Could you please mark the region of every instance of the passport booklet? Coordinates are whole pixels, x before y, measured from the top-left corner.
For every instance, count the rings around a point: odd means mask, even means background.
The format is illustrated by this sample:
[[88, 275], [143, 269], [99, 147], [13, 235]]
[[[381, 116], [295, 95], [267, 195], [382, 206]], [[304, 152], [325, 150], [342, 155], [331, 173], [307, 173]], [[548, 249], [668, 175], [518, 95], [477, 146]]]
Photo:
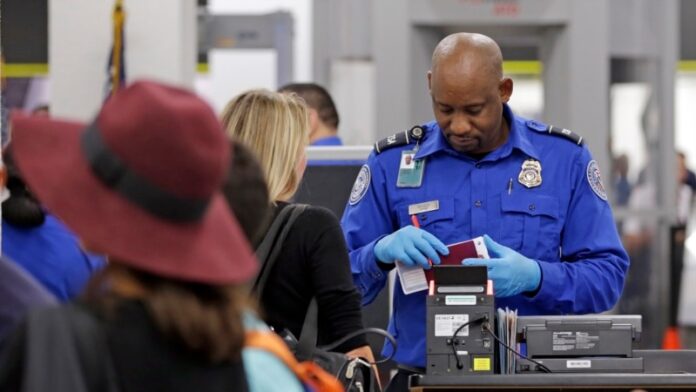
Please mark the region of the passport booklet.
[[[468, 258], [490, 258], [482, 235], [468, 240], [447, 245], [450, 252], [447, 256], [440, 255], [441, 262], [440, 265], [461, 265], [461, 261]], [[424, 270], [426, 279], [429, 282], [433, 280], [433, 273], [432, 268], [428, 270]]]
[[[462, 260], [468, 258], [490, 258], [482, 236], [447, 245], [450, 252], [447, 256], [440, 255], [441, 262], [440, 265], [461, 265]], [[397, 273], [403, 290], [406, 295], [416, 292], [428, 289], [430, 283], [433, 279], [433, 269], [425, 270], [417, 266], [409, 267], [397, 262]]]

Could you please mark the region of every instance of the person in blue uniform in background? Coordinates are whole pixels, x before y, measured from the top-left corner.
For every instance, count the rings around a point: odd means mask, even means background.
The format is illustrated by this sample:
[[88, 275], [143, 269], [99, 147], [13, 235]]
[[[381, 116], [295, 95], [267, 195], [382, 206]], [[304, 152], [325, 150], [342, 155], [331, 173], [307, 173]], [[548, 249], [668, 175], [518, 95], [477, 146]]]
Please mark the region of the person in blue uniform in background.
[[[491, 259], [466, 259], [462, 264], [487, 266], [489, 279], [493, 280], [497, 307], [517, 308], [520, 315], [541, 314], [577, 314], [601, 312], [610, 309], [620, 296], [629, 261], [618, 235], [597, 164], [579, 136], [569, 131], [516, 116], [507, 104], [513, 91], [513, 81], [502, 74], [502, 54], [497, 44], [486, 35], [458, 33], [446, 37], [436, 47], [427, 77], [435, 120], [379, 141], [355, 181], [342, 222], [349, 249], [353, 276], [366, 304], [373, 300], [384, 286], [395, 261], [429, 268], [428, 258], [436, 265], [448, 251], [445, 245], [484, 235]], [[405, 295], [397, 278], [394, 290], [393, 311], [388, 330], [397, 338], [398, 349], [394, 358], [400, 368], [386, 391], [406, 391], [408, 375], [422, 369], [426, 363], [425, 291]], [[416, 212], [421, 229], [412, 225], [409, 207]]]
[[327, 90], [323, 87], [315, 83], [292, 83], [282, 86], [277, 90], [282, 93], [295, 93], [305, 101], [309, 110], [310, 125], [309, 136], [310, 146], [342, 146], [343, 142], [338, 135], [339, 115], [333, 99]]
[[27, 272], [61, 302], [66, 302], [79, 296], [85, 290], [88, 280], [107, 264], [106, 256], [87, 251], [81, 246], [79, 238], [56, 216], [41, 205], [27, 185], [12, 156], [12, 142], [4, 153], [7, 172], [7, 188], [10, 193], [9, 198], [2, 203], [2, 254]]

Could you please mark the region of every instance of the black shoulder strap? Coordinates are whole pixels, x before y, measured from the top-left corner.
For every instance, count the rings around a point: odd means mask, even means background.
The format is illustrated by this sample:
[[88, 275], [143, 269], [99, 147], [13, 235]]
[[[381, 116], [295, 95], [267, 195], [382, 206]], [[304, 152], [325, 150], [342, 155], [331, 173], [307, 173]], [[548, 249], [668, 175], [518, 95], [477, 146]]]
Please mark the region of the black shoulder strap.
[[575, 133], [570, 130], [564, 128], [546, 124], [542, 122], [535, 120], [526, 120], [526, 126], [537, 132], [544, 133], [564, 138], [570, 141], [579, 146], [583, 145], [583, 137]]
[[300, 362], [311, 359], [315, 350], [317, 345], [318, 329], [318, 304], [315, 296], [313, 297], [307, 310], [301, 332], [297, 345], [295, 355]]
[[281, 210], [272, 223], [263, 239], [256, 250], [256, 256], [261, 266], [260, 272], [255, 281], [251, 291], [252, 295], [255, 295], [260, 298], [262, 294], [271, 271], [289, 231], [295, 221], [299, 216], [309, 205], [303, 204], [290, 204]]
[[388, 149], [395, 147], [407, 145], [422, 138], [425, 132], [423, 127], [417, 125], [405, 131], [394, 134], [375, 143], [374, 148], [377, 155]]
[[567, 129], [558, 127], [552, 125], [548, 125], [547, 131], [549, 134], [558, 136], [563, 137], [571, 141], [577, 145], [583, 145], [583, 137]]

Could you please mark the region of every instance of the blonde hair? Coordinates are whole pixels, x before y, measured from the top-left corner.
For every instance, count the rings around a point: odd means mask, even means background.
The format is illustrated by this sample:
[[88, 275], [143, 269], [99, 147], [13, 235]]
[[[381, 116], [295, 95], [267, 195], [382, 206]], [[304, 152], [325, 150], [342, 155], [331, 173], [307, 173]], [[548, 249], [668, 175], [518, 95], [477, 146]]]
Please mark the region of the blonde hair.
[[253, 150], [262, 166], [269, 190], [269, 196], [272, 201], [288, 199], [295, 193], [300, 182], [295, 168], [302, 151], [309, 141], [309, 122], [308, 113], [305, 103], [294, 94], [282, 94], [263, 89], [246, 91], [231, 100], [223, 111], [222, 122], [230, 137], [243, 143]]

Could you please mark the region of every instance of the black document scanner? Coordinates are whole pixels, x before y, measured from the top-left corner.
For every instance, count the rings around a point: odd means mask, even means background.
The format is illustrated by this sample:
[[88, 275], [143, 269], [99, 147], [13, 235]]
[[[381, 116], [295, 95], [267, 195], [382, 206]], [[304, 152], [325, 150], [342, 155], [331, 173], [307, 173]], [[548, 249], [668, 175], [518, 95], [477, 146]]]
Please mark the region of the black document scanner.
[[[584, 315], [582, 316], [520, 316], [517, 321], [517, 330], [519, 341], [526, 344], [526, 356], [541, 363], [553, 372], [608, 373], [644, 372], [643, 358], [634, 356], [633, 344], [641, 339], [641, 315]], [[517, 373], [540, 372], [539, 366], [530, 361], [522, 359], [517, 362]]]

